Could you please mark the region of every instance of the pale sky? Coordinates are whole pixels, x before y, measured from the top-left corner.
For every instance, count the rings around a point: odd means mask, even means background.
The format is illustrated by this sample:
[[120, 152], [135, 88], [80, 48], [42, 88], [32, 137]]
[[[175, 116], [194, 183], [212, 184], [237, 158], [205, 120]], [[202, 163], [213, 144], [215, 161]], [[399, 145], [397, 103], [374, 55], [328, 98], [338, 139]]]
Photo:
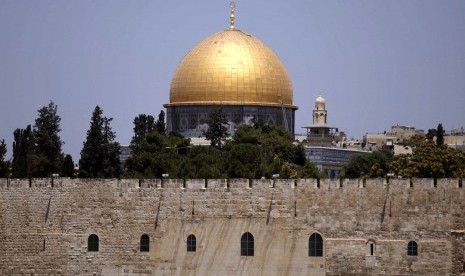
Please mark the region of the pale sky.
[[[422, 129], [434, 128], [441, 122], [447, 130], [465, 125], [465, 0], [351, 0], [285, 1], [237, 0], [236, 5], [236, 28], [251, 34], [263, 41], [277, 54], [287, 68], [294, 90], [294, 104], [300, 108], [296, 112], [296, 133], [304, 133], [302, 126], [311, 125], [314, 100], [320, 94], [326, 99], [329, 124], [347, 132], [348, 136], [361, 139], [366, 132], [381, 132], [396, 124], [413, 126]], [[103, 108], [105, 116], [114, 118], [112, 125], [120, 144], [130, 144], [134, 117], [142, 113], [157, 116], [164, 103], [168, 103], [170, 83], [176, 67], [189, 50], [206, 37], [229, 27], [229, 1], [131, 0], [0, 0], [0, 139], [7, 140], [10, 157], [14, 130], [34, 123], [38, 109], [53, 100], [58, 106], [58, 112], [62, 119], [60, 136], [65, 143], [63, 151], [71, 154], [76, 164], [90, 123], [91, 112], [97, 104]]]

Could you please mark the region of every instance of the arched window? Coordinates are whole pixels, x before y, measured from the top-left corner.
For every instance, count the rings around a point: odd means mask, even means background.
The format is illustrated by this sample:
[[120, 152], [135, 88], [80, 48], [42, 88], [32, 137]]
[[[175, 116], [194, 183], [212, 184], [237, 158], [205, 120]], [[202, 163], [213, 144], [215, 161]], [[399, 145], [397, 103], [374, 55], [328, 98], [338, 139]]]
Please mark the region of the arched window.
[[254, 256], [254, 238], [252, 234], [248, 232], [247, 232], [243, 234], [241, 238], [241, 256]]
[[314, 233], [310, 236], [309, 241], [309, 245], [308, 252], [309, 256], [315, 257], [319, 257], [323, 256], [323, 240], [320, 234], [316, 233]]
[[91, 234], [88, 238], [88, 251], [96, 252], [99, 251], [99, 239], [97, 235], [95, 234]]
[[190, 252], [195, 252], [196, 250], [196, 237], [192, 234], [187, 237], [187, 251]]
[[149, 252], [150, 246], [150, 240], [148, 235], [144, 234], [143, 234], [140, 239], [140, 252]]
[[416, 242], [415, 241], [411, 241], [408, 243], [407, 250], [408, 256], [417, 256], [418, 254], [418, 246]]

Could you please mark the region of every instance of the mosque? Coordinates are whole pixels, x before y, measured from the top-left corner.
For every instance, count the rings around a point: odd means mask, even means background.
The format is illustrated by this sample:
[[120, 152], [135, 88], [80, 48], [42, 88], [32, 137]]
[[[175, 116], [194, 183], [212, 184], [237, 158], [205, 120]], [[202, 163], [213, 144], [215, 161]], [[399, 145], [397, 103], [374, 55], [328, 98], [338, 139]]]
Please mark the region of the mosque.
[[206, 38], [197, 45], [186, 55], [177, 68], [171, 83], [170, 92], [170, 103], [163, 105], [167, 110], [167, 128], [168, 132], [174, 131], [186, 137], [194, 138], [202, 136], [207, 127], [208, 114], [221, 106], [228, 122], [230, 135], [240, 124], [249, 124], [253, 118], [272, 125], [281, 125], [294, 134], [295, 126], [295, 112], [298, 108], [293, 103], [293, 93], [291, 81], [283, 64], [274, 52], [261, 41], [252, 35], [235, 28], [234, 3], [231, 4], [230, 27]]

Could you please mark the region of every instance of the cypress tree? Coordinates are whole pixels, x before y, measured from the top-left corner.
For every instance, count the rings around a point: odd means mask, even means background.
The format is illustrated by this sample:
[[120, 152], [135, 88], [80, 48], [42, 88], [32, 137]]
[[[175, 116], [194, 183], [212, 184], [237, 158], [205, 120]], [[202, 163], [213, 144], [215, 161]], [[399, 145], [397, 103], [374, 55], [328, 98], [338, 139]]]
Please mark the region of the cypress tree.
[[113, 118], [107, 118], [103, 116], [103, 110], [98, 106], [96, 106], [92, 114], [90, 128], [87, 132], [86, 140], [83, 144], [83, 148], [81, 151], [81, 158], [79, 162], [79, 176], [89, 178], [109, 178], [118, 177], [120, 173], [119, 153], [120, 145], [115, 140], [115, 133], [111, 130], [110, 123]]

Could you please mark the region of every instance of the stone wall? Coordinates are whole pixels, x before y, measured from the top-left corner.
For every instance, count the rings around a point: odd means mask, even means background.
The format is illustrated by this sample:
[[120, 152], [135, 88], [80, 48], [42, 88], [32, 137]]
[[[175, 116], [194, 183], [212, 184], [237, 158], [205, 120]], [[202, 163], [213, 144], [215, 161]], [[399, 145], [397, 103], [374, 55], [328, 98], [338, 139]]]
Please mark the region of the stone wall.
[[[442, 275], [459, 275], [464, 272], [465, 189], [458, 179], [398, 179], [388, 182], [384, 179], [332, 181], [311, 179], [289, 180], [250, 180], [246, 179], [196, 180], [155, 180], [77, 179], [56, 178], [52, 179], [0, 179], [0, 275]], [[323, 257], [308, 257], [309, 236], [316, 232], [324, 238]], [[246, 231], [254, 236], [254, 256], [240, 256], [240, 239]], [[87, 239], [92, 233], [99, 236], [99, 252], [87, 252]], [[192, 233], [197, 238], [197, 252], [186, 252], [186, 239]], [[140, 252], [140, 238], [144, 233], [150, 237], [150, 252]], [[418, 243], [418, 256], [407, 256], [407, 245], [410, 240]], [[371, 255], [370, 243], [374, 243], [374, 254]]]

